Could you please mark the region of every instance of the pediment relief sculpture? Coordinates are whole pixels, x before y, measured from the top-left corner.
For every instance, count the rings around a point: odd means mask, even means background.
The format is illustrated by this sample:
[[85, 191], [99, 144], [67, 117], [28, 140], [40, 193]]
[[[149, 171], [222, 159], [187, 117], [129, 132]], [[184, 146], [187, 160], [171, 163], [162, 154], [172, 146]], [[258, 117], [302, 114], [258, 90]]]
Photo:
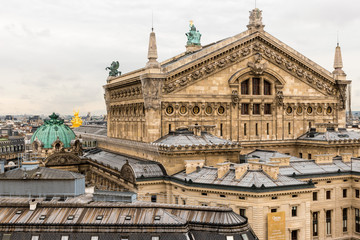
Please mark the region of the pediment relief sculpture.
[[261, 53], [256, 53], [254, 57], [254, 62], [248, 62], [248, 68], [249, 66], [253, 74], [258, 75], [262, 75], [267, 68], [267, 63], [263, 61], [263, 59]]

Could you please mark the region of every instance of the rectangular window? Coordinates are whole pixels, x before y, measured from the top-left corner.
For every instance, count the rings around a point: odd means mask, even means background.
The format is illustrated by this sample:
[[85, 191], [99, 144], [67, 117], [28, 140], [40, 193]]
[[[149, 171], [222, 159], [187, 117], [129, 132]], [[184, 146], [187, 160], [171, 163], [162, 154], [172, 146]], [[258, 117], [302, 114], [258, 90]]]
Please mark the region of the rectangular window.
[[271, 211], [272, 213], [277, 212], [277, 209], [276, 208], [272, 208]]
[[175, 204], [179, 204], [179, 197], [177, 196], [175, 196]]
[[318, 199], [318, 192], [313, 192], [313, 201], [317, 201]]
[[360, 197], [360, 192], [357, 188], [355, 191], [355, 197], [358, 198]]
[[226, 236], [226, 240], [234, 240], [234, 237], [232, 236]]
[[271, 114], [271, 104], [264, 104], [264, 114]]
[[242, 103], [241, 106], [241, 114], [244, 115], [248, 115], [249, 113], [249, 104], [247, 103]]
[[343, 198], [347, 198], [347, 189], [343, 189]]
[[151, 195], [151, 202], [157, 202], [157, 196], [155, 195]]
[[313, 229], [312, 227], [313, 232], [313, 236], [318, 236], [318, 219], [319, 213], [317, 212], [313, 212]]
[[264, 81], [264, 95], [271, 95], [271, 83], [267, 81]]
[[291, 233], [291, 240], [298, 240], [298, 230], [292, 230]]
[[343, 232], [347, 232], [347, 225], [348, 215], [347, 217], [348, 210], [347, 208], [343, 208]]
[[302, 158], [303, 157], [302, 153], [299, 153], [299, 157]]
[[267, 123], [266, 126], [266, 134], [269, 135], [269, 123]]
[[221, 122], [220, 127], [220, 136], [223, 136], [223, 124]]
[[327, 200], [331, 199], [331, 191], [326, 191], [326, 198]]
[[260, 113], [260, 104], [253, 104], [253, 114], [255, 115], [259, 115]]
[[246, 80], [242, 82], [241, 85], [241, 94], [244, 95], [248, 95], [249, 93], [249, 80]]
[[253, 95], [260, 95], [260, 78], [253, 78], [252, 81]]
[[258, 123], [255, 123], [255, 135], [258, 136]]
[[308, 157], [308, 159], [311, 160], [312, 156], [309, 152]]
[[288, 126], [288, 133], [290, 136], [291, 132], [291, 123], [289, 121]]
[[358, 233], [360, 233], [360, 212], [358, 208], [355, 208], [355, 231]]
[[31, 240], [39, 240], [39, 236], [37, 235], [33, 236], [32, 236]]
[[293, 206], [292, 209], [292, 217], [296, 217], [297, 215], [297, 206]]
[[246, 209], [240, 209], [240, 216], [246, 217], [246, 214], [245, 216], [246, 212]]
[[331, 210], [327, 210], [326, 213], [326, 233], [327, 235], [331, 235]]
[[247, 134], [247, 126], [245, 122], [244, 124], [244, 136], [248, 135]]

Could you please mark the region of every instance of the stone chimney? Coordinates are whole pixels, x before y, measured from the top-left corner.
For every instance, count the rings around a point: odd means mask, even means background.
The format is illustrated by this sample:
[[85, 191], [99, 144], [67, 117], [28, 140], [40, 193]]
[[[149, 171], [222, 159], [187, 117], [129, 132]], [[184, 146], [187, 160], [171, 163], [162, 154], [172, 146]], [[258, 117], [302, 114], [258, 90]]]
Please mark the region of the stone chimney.
[[278, 164], [280, 166], [289, 166], [290, 164], [290, 157], [272, 157], [271, 159], [270, 157], [270, 162], [274, 164]]
[[243, 175], [247, 172], [249, 164], [247, 163], [243, 163], [245, 164], [236, 164], [235, 167], [235, 179], [239, 179], [243, 177]]
[[342, 153], [340, 154], [342, 158], [342, 161], [346, 163], [347, 162], [351, 162], [352, 154], [353, 153]]
[[201, 136], [202, 130], [202, 126], [200, 125], [190, 125], [192, 126], [188, 126], [189, 131], [191, 131], [195, 134], [193, 135], [200, 136]]
[[276, 180], [278, 178], [279, 170], [279, 165], [271, 164], [263, 164], [262, 166], [262, 170], [273, 179]]
[[184, 161], [185, 163], [185, 168], [186, 174], [189, 174], [197, 170], [197, 169], [201, 169], [204, 165], [205, 164], [205, 160], [186, 160]]
[[316, 164], [326, 164], [333, 163], [333, 159], [334, 155], [332, 154], [321, 154], [319, 155], [314, 155], [314, 159]]
[[225, 162], [223, 163], [219, 163], [217, 164], [218, 174], [218, 178], [221, 178], [229, 171], [230, 167], [230, 162]]

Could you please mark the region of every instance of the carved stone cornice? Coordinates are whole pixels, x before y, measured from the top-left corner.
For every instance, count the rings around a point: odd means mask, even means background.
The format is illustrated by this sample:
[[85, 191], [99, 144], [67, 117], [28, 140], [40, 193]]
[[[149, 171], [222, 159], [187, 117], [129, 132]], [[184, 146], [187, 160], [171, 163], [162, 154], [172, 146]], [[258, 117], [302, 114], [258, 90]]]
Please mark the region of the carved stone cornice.
[[142, 98], [142, 92], [141, 85], [137, 85], [129, 87], [113, 90], [108, 90], [107, 92], [109, 96], [109, 100], [111, 101], [116, 100], [127, 100], [139, 98]]

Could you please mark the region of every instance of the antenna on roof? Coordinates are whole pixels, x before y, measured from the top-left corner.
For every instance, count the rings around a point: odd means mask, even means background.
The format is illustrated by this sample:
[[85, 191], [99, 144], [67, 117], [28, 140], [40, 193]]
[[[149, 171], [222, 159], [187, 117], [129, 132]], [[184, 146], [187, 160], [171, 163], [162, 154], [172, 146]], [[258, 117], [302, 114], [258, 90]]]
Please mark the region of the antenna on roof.
[[153, 9], [152, 12], [152, 26], [151, 30], [153, 31], [154, 30], [153, 25]]
[[339, 31], [337, 31], [337, 46], [339, 46]]

